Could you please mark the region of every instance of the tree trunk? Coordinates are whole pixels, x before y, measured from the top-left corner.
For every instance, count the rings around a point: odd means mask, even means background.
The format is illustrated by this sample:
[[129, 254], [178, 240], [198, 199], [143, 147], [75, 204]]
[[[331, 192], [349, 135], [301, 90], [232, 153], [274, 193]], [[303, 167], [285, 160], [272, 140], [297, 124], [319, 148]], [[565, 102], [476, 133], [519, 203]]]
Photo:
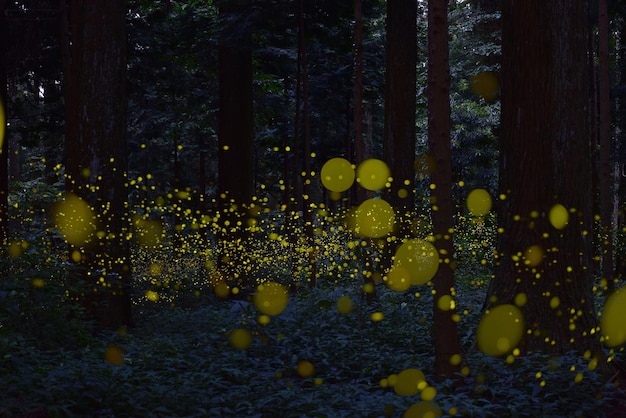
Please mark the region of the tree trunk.
[[450, 134], [450, 102], [449, 95], [450, 81], [449, 70], [447, 0], [429, 0], [428, 5], [428, 132], [429, 153], [436, 165], [431, 176], [431, 181], [435, 186], [431, 193], [432, 210], [431, 215], [435, 239], [434, 243], [441, 259], [437, 273], [433, 280], [435, 294], [433, 310], [434, 324], [435, 366], [437, 378], [449, 378], [460, 370], [460, 361], [453, 361], [454, 356], [459, 356], [461, 351], [456, 323], [453, 318], [455, 313], [454, 308], [449, 304], [439, 303], [442, 297], [448, 298], [452, 295], [454, 284], [454, 272], [451, 257], [454, 252], [452, 235], [453, 229], [452, 168]]
[[220, 268], [228, 280], [232, 280], [245, 287], [249, 286], [246, 267], [247, 266], [245, 244], [247, 240], [246, 223], [247, 207], [252, 201], [254, 190], [253, 123], [253, 75], [251, 37], [250, 30], [237, 16], [249, 12], [249, 1], [228, 0], [220, 3], [219, 12], [222, 25], [220, 35], [218, 56], [219, 98], [218, 131], [218, 190], [219, 202], [222, 219], [222, 231], [220, 243], [224, 251], [220, 263]]
[[[9, 226], [8, 219], [8, 196], [9, 192], [8, 169], [8, 140], [6, 131], [7, 97], [7, 74], [8, 70], [7, 65], [7, 47], [6, 42], [0, 42], [0, 142], [0, 257], [4, 257], [8, 236], [8, 230]], [[3, 0], [0, 4], [0, 12], [3, 16], [5, 11], [8, 7], [8, 2]], [[3, 39], [7, 39], [7, 31], [4, 24], [0, 29], [0, 35]], [[0, 274], [0, 279], [4, 278], [5, 271]]]
[[126, 44], [125, 21], [126, 7], [124, 1], [104, 2], [93, 0], [68, 0], [63, 11], [68, 37], [64, 39], [64, 77], [66, 112], [66, 190], [78, 196], [90, 204], [95, 211], [100, 230], [106, 232], [81, 248], [75, 247], [70, 250], [83, 253], [78, 276], [86, 290], [80, 298], [102, 326], [116, 327], [133, 324], [131, 312], [130, 285], [131, 276], [130, 249], [127, 239], [130, 227], [127, 205], [128, 192], [126, 183], [127, 163], [126, 136]]
[[599, 90], [598, 103], [599, 121], [598, 140], [600, 152], [599, 195], [600, 217], [601, 224], [600, 235], [600, 242], [602, 265], [602, 277], [610, 289], [614, 288], [613, 275], [614, 271], [613, 260], [613, 232], [616, 228], [612, 221], [613, 196], [612, 187], [614, 183], [612, 176], [610, 121], [610, 99], [609, 95], [610, 85], [609, 62], [609, 22], [607, 6], [607, 0], [598, 0], [598, 7], [599, 29], [598, 35], [599, 41], [599, 49], [598, 53], [599, 61]]
[[409, 216], [414, 211], [415, 169], [414, 165], [416, 133], [415, 128], [416, 90], [417, 32], [416, 20], [417, 16], [417, 0], [388, 0], [387, 5], [386, 78], [384, 133], [384, 159], [391, 169], [393, 179], [389, 201], [397, 209], [400, 221], [400, 233], [408, 229], [406, 224]]
[[[592, 288], [591, 258], [592, 205], [589, 116], [588, 73], [586, 48], [580, 48], [587, 42], [587, 11], [585, 2], [524, 0], [504, 2], [502, 17], [503, 37], [502, 44], [503, 74], [515, 74], [515, 77], [503, 77], [502, 92], [502, 156], [501, 191], [507, 195], [500, 203], [497, 268], [488, 292], [487, 306], [517, 302], [524, 314], [526, 330], [521, 343], [523, 349], [556, 351], [598, 349], [595, 339], [588, 334], [596, 325]], [[549, 222], [551, 210], [557, 204], [563, 205], [570, 216], [566, 225]], [[532, 246], [533, 256], [527, 252]]]

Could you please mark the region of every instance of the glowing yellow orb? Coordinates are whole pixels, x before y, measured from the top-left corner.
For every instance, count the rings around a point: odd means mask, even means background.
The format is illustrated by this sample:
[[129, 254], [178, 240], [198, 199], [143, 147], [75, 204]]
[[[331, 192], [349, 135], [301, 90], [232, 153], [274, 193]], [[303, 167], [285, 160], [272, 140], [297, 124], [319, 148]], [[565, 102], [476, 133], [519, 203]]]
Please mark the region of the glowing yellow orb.
[[492, 199], [489, 193], [484, 189], [474, 189], [468, 194], [466, 201], [467, 207], [470, 213], [475, 216], [480, 217], [485, 215], [491, 210], [492, 204]]
[[626, 343], [626, 288], [622, 287], [611, 294], [606, 300], [600, 323], [600, 329], [603, 343], [609, 347], [616, 347]]
[[353, 302], [352, 298], [346, 295], [340, 297], [337, 301], [337, 308], [340, 314], [346, 314], [350, 313], [353, 309]]
[[569, 214], [567, 209], [563, 205], [559, 204], [555, 204], [549, 211], [549, 220], [552, 226], [557, 229], [562, 229], [566, 227], [569, 222]]
[[390, 233], [394, 227], [395, 219], [395, 214], [390, 204], [384, 200], [376, 198], [372, 198], [365, 201], [358, 207], [354, 215], [354, 220], [355, 224], [354, 229], [356, 233], [362, 236], [372, 238], [380, 238]]
[[399, 265], [392, 266], [387, 275], [386, 285], [391, 289], [395, 291], [401, 292], [407, 290], [411, 285], [411, 276], [409, 271], [405, 268]]
[[370, 315], [370, 319], [374, 322], [379, 322], [383, 320], [384, 318], [384, 314], [381, 312], [374, 312]]
[[337, 157], [329, 160], [322, 166], [320, 176], [323, 186], [332, 192], [338, 193], [349, 189], [353, 184], [355, 177], [355, 173], [351, 163], [346, 159]]
[[288, 293], [285, 287], [278, 283], [272, 282], [268, 282], [259, 285], [253, 298], [253, 301], [258, 310], [264, 314], [274, 316], [279, 315], [286, 307], [288, 303]]
[[455, 303], [453, 297], [450, 295], [444, 295], [437, 299], [437, 308], [443, 311], [450, 311], [448, 310], [454, 309]]
[[416, 403], [410, 406], [403, 414], [403, 418], [433, 418], [438, 417], [442, 415], [442, 411], [435, 402], [429, 401], [421, 401], [423, 402]]
[[470, 79], [470, 87], [472, 91], [486, 101], [490, 103], [497, 99], [499, 92], [499, 84], [497, 76], [492, 72], [484, 71], [473, 75]]
[[89, 205], [84, 200], [69, 192], [62, 201], [56, 203], [53, 208], [53, 221], [55, 226], [61, 233], [69, 244], [78, 246], [84, 244], [96, 231], [95, 215]]
[[362, 161], [357, 168], [356, 179], [360, 186], [368, 190], [372, 190], [373, 191], [382, 189], [385, 187], [389, 180], [391, 173], [390, 169], [384, 161], [376, 159], [367, 159]]
[[437, 393], [437, 391], [435, 387], [431, 386], [426, 386], [428, 387], [424, 388], [420, 395], [420, 399], [423, 401], [431, 401], [436, 397]]
[[230, 334], [229, 342], [232, 347], [245, 350], [249, 348], [252, 342], [252, 336], [248, 330], [239, 328], [232, 331]]
[[427, 382], [424, 374], [421, 370], [413, 368], [409, 368], [404, 370], [397, 374], [397, 379], [394, 385], [393, 385], [395, 393], [401, 396], [411, 396], [416, 395], [419, 391], [418, 385], [423, 382]]
[[307, 360], [300, 360], [297, 365], [297, 370], [298, 374], [302, 377], [310, 377], [314, 375], [315, 373], [315, 368], [313, 364], [309, 361]]
[[516, 306], [509, 304], [503, 304], [488, 310], [479, 323], [477, 331], [477, 341], [479, 350], [488, 355], [497, 356], [503, 355], [509, 353], [517, 346], [521, 339], [524, 331], [524, 322], [522, 312]]
[[425, 240], [419, 239], [408, 239], [399, 246], [394, 257], [394, 265], [403, 267], [410, 272], [410, 276], [411, 284], [416, 285], [424, 284], [434, 277], [439, 268], [439, 257], [436, 249], [433, 244]]
[[225, 282], [221, 281], [221, 282], [216, 283], [213, 290], [214, 290], [215, 295], [220, 298], [225, 298], [229, 296], [230, 292], [230, 286]]
[[111, 344], [107, 348], [104, 355], [104, 359], [110, 364], [114, 366], [120, 366], [124, 364], [123, 349], [115, 345]]
[[544, 253], [543, 248], [539, 245], [534, 245], [527, 248], [524, 252], [524, 264], [528, 266], [534, 267], [539, 265], [543, 261]]

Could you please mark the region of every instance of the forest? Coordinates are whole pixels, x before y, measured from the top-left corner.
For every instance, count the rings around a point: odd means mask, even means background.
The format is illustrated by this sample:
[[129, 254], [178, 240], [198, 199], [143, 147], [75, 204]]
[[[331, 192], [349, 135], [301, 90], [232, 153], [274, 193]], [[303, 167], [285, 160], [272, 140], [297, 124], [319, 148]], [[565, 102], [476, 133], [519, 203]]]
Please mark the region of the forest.
[[0, 417], [626, 417], [626, 146], [626, 4], [619, 0], [264, 0], [0, 0]]

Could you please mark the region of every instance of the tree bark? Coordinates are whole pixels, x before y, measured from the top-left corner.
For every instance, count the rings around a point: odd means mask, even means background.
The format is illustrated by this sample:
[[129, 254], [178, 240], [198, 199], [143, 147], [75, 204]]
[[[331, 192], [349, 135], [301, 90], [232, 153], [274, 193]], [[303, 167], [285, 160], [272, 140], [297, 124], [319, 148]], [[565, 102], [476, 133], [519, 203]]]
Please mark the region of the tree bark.
[[393, 179], [389, 201], [397, 210], [402, 223], [401, 230], [408, 228], [404, 224], [414, 210], [415, 170], [414, 166], [416, 133], [415, 129], [417, 38], [417, 0], [388, 0], [387, 5], [386, 78], [384, 130], [384, 159], [391, 169]]
[[[587, 3], [558, 0], [548, 3], [537, 0], [504, 1], [502, 17], [503, 37], [502, 43], [503, 75], [502, 94], [502, 154], [501, 190], [505, 195], [499, 211], [498, 260], [494, 277], [491, 281], [486, 304], [490, 306], [517, 301], [523, 312], [527, 329], [521, 343], [522, 349], [556, 351], [598, 349], [597, 341], [590, 334], [596, 325], [592, 288], [591, 258], [592, 205], [589, 116], [587, 49], [580, 47], [587, 42]], [[556, 203], [568, 209], [569, 223], [561, 229], [554, 227], [549, 220], [551, 210]], [[532, 245], [542, 249], [543, 257], [532, 260], [523, 256]]]
[[126, 43], [125, 20], [126, 9], [124, 1], [104, 2], [93, 0], [71, 0], [62, 3], [66, 34], [64, 41], [64, 78], [66, 113], [65, 163], [66, 167], [66, 190], [78, 196], [90, 204], [95, 211], [102, 234], [84, 247], [70, 250], [82, 252], [80, 275], [86, 290], [84, 295], [78, 295], [101, 325], [111, 327], [132, 325], [130, 290], [131, 271], [130, 260], [130, 249], [127, 237], [130, 232], [130, 224], [127, 206], [128, 193], [126, 180], [127, 166], [126, 135]]
[[434, 320], [435, 367], [437, 378], [449, 378], [460, 370], [460, 362], [452, 361], [453, 356], [461, 354], [457, 325], [454, 319], [455, 309], [447, 304], [443, 310], [439, 301], [441, 297], [449, 297], [453, 294], [454, 280], [454, 273], [452, 261], [453, 247], [453, 237], [452, 168], [450, 134], [450, 105], [449, 92], [450, 86], [448, 40], [447, 0], [428, 0], [428, 135], [429, 153], [436, 165], [431, 176], [431, 182], [434, 186], [431, 195], [431, 215], [435, 240], [434, 244], [438, 251], [441, 261], [433, 282], [435, 292], [433, 310]]
[[250, 1], [228, 0], [220, 3], [219, 12], [222, 25], [220, 34], [218, 56], [219, 98], [218, 129], [218, 190], [222, 227], [220, 243], [224, 253], [220, 261], [220, 268], [228, 280], [232, 280], [245, 287], [249, 286], [247, 274], [247, 267], [245, 244], [248, 237], [246, 226], [247, 209], [251, 202], [254, 194], [253, 105], [253, 74], [251, 36], [249, 23], [242, 23], [236, 16], [249, 12]]
[[614, 182], [612, 174], [610, 119], [610, 84], [609, 61], [609, 22], [607, 6], [607, 0], [598, 0], [599, 46], [598, 54], [599, 62], [599, 89], [598, 106], [599, 122], [598, 139], [600, 151], [599, 196], [600, 218], [600, 242], [602, 265], [602, 277], [610, 289], [614, 288], [613, 275], [614, 271], [613, 252], [613, 232], [616, 228], [612, 221], [613, 195], [612, 189]]
[[[7, 74], [8, 70], [7, 55], [7, 51], [8, 47], [5, 42], [0, 42], [0, 112], [2, 112], [0, 119], [0, 151], [0, 256], [4, 257], [8, 238], [8, 230], [9, 226], [8, 217], [8, 196], [9, 192], [8, 169], [8, 136], [6, 130], [7, 126], [6, 122], [7, 108]], [[3, 0], [0, 4], [0, 12], [3, 16], [5, 11], [8, 7], [8, 2]], [[3, 39], [7, 40], [5, 25], [0, 28], [0, 35]], [[0, 273], [0, 279], [2, 279], [5, 273]]]

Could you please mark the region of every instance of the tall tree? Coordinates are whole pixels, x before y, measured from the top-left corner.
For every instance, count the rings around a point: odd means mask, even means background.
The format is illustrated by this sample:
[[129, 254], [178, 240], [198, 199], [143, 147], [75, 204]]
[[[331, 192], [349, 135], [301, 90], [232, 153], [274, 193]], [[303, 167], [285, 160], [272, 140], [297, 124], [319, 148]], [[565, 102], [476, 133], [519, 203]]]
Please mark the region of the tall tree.
[[452, 173], [450, 127], [450, 100], [449, 95], [450, 87], [448, 37], [447, 0], [429, 0], [428, 5], [428, 137], [429, 153], [435, 165], [431, 175], [431, 181], [434, 187], [431, 193], [433, 231], [435, 238], [435, 245], [442, 260], [433, 281], [435, 294], [433, 307], [435, 356], [435, 369], [438, 377], [450, 377], [460, 369], [460, 361], [453, 361], [454, 356], [459, 356], [461, 352], [456, 322], [453, 320], [454, 310], [451, 304], [441, 303], [453, 295], [454, 279], [454, 272], [451, 258], [454, 251], [452, 238], [453, 228]]
[[613, 239], [612, 210], [614, 201], [612, 187], [615, 181], [612, 177], [611, 150], [612, 149], [610, 127], [611, 123], [610, 106], [609, 42], [609, 21], [607, 0], [598, 0], [598, 37], [599, 41], [598, 56], [599, 60], [598, 89], [598, 120], [599, 124], [598, 135], [598, 143], [600, 151], [599, 190], [599, 200], [601, 227], [600, 232], [601, 236], [600, 243], [602, 263], [602, 276], [606, 281], [608, 287], [613, 288], [613, 278], [614, 269], [613, 262]]
[[384, 159], [391, 168], [393, 178], [390, 202], [398, 211], [403, 220], [408, 218], [407, 214], [414, 210], [415, 169], [415, 150], [416, 132], [415, 128], [416, 94], [417, 29], [417, 0], [388, 0], [387, 5], [386, 76], [384, 134]]
[[[130, 289], [131, 270], [129, 241], [130, 225], [127, 206], [126, 89], [126, 36], [125, 25], [126, 1], [104, 2], [93, 0], [68, 0], [61, 2], [65, 37], [62, 47], [64, 52], [64, 80], [66, 111], [65, 165], [67, 191], [81, 198], [93, 208], [98, 231], [85, 246], [73, 246], [71, 259], [81, 266], [79, 275], [87, 292], [80, 297], [102, 325], [114, 327], [132, 324]], [[99, 311], [102, 305], [106, 306], [106, 311]]]
[[537, 0], [514, 0], [504, 2], [502, 16], [502, 73], [512, 75], [504, 77], [502, 85], [501, 192], [506, 195], [500, 200], [497, 267], [488, 291], [487, 305], [492, 306], [504, 303], [515, 303], [520, 306], [525, 319], [526, 331], [520, 344], [523, 349], [544, 349], [556, 351], [596, 348], [588, 333], [595, 328], [595, 311], [593, 306], [590, 236], [592, 230], [591, 171], [589, 136], [590, 114], [586, 49], [580, 47], [587, 42], [587, 3], [558, 0], [548, 3]]
[[[9, 192], [8, 169], [8, 142], [6, 133], [7, 85], [8, 60], [7, 59], [7, 41], [0, 42], [0, 142], [0, 255], [3, 255], [6, 247], [8, 236], [8, 196]], [[7, 0], [0, 2], [0, 13], [4, 14], [9, 4]], [[7, 39], [5, 25], [0, 28], [0, 34], [5, 41]]]
[[245, 226], [246, 208], [252, 201], [254, 190], [254, 158], [253, 138], [254, 134], [253, 103], [253, 75], [251, 27], [249, 19], [252, 12], [250, 0], [225, 0], [219, 4], [219, 14], [221, 23], [218, 54], [219, 111], [218, 116], [218, 191], [221, 213], [223, 217], [221, 243], [225, 253], [221, 260], [230, 260], [220, 266], [229, 279], [246, 282], [245, 251], [240, 247], [246, 240]]

